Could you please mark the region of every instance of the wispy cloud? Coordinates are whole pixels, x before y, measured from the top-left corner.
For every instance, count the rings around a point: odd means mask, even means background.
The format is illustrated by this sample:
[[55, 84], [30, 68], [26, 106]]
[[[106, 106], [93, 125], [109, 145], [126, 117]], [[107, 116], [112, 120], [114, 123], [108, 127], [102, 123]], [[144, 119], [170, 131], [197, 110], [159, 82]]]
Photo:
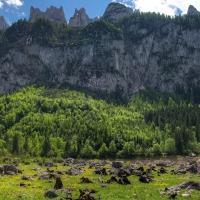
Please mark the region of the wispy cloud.
[[3, 2], [1, 0], [0, 2], [0, 8], [4, 7], [3, 6]]
[[12, 6], [16, 8], [23, 5], [23, 2], [20, 0], [4, 0], [4, 2], [10, 6]]
[[185, 0], [152, 0], [148, 2], [147, 0], [117, 0], [117, 2], [124, 4], [127, 6], [137, 9], [138, 9], [143, 12], [149, 12], [147, 11], [154, 12], [158, 12], [170, 15], [174, 15], [177, 14], [178, 11], [181, 11], [182, 14], [186, 14], [189, 6], [190, 5], [196, 6], [197, 10], [200, 10], [200, 1], [198, 0], [189, 0], [191, 1]]

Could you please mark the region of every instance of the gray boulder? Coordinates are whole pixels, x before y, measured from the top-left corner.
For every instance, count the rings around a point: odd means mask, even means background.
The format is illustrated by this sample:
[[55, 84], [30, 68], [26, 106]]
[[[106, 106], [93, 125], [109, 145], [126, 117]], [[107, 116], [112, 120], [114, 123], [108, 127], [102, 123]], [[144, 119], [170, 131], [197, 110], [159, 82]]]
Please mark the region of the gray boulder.
[[34, 180], [34, 178], [28, 175], [23, 175], [22, 180]]
[[130, 15], [133, 14], [133, 9], [129, 8], [122, 4], [118, 3], [110, 3], [107, 7], [103, 15], [103, 17], [106, 21], [111, 22], [115, 21], [119, 19]]
[[66, 163], [65, 161], [65, 165], [70, 165], [74, 164], [75, 159], [73, 158], [67, 158]]
[[47, 167], [53, 167], [54, 165], [53, 161], [47, 161], [44, 165]]
[[122, 162], [118, 161], [114, 161], [113, 163], [112, 161], [112, 167], [117, 168], [121, 168], [122, 166]]
[[47, 198], [57, 198], [58, 196], [58, 194], [56, 190], [55, 189], [51, 189], [46, 191], [44, 196]]
[[68, 175], [77, 175], [81, 174], [81, 170], [76, 168], [72, 168], [68, 170]]
[[50, 176], [50, 173], [46, 172], [42, 172], [38, 173], [39, 175], [39, 180], [48, 180]]
[[10, 173], [12, 174], [14, 174], [12, 173], [17, 174], [18, 172], [17, 168], [13, 165], [9, 164], [5, 164], [7, 165], [4, 165], [4, 171], [6, 171], [8, 173], [12, 172]]

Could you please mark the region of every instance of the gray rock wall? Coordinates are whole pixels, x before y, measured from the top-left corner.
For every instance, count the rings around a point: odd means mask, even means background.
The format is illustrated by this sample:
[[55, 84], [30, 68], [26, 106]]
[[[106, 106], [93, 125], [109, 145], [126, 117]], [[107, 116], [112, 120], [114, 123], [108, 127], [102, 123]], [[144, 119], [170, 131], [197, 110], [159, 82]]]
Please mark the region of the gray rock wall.
[[[184, 29], [179, 25], [171, 23], [165, 25], [158, 31], [153, 32], [139, 41], [125, 41], [123, 40], [103, 41], [99, 44], [95, 44], [76, 46], [54, 47], [55, 48], [45, 47], [30, 43], [21, 48], [14, 48], [8, 51], [5, 56], [0, 59], [0, 94], [4, 91], [11, 91], [38, 81], [46, 81], [61, 84], [67, 82], [81, 85], [96, 89], [111, 91], [115, 90], [119, 85], [126, 92], [128, 91], [133, 93], [145, 85], [164, 91], [174, 91], [177, 86], [183, 86], [185, 89], [200, 84], [200, 30], [194, 30]], [[137, 25], [132, 25], [129, 30], [144, 33], [148, 30], [142, 29], [138, 29]], [[26, 37], [23, 44], [26, 44]]]

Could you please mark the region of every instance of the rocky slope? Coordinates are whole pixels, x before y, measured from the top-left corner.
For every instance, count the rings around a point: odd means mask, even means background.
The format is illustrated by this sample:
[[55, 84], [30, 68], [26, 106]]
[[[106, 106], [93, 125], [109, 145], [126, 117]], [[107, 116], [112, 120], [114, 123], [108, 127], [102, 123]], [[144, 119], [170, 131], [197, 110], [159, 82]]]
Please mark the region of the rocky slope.
[[0, 16], [0, 30], [7, 29], [9, 27], [5, 20], [3, 16]]
[[162, 91], [173, 91], [178, 87], [183, 87], [185, 90], [191, 87], [196, 87], [200, 85], [200, 28], [188, 28], [183, 25], [172, 22], [168, 22], [154, 29], [149, 29], [148, 27], [139, 25], [136, 23], [130, 23], [124, 30], [124, 34], [122, 38], [117, 40], [108, 39], [109, 33], [102, 33], [100, 42], [84, 43], [77, 45], [70, 45], [53, 47], [43, 46], [36, 43], [31, 35], [26, 35], [0, 58], [0, 94], [4, 91], [12, 91], [18, 88], [40, 81], [50, 82], [59, 85], [67, 82], [85, 86], [96, 89], [111, 91], [118, 89], [128, 92], [133, 93], [147, 85]]
[[33, 22], [38, 18], [43, 18], [48, 19], [54, 22], [62, 23], [66, 23], [66, 19], [63, 9], [62, 5], [59, 9], [53, 6], [49, 7], [51, 8], [46, 8], [48, 9], [44, 12], [40, 11], [40, 9], [32, 7], [31, 6], [30, 12], [30, 16], [29, 21]]

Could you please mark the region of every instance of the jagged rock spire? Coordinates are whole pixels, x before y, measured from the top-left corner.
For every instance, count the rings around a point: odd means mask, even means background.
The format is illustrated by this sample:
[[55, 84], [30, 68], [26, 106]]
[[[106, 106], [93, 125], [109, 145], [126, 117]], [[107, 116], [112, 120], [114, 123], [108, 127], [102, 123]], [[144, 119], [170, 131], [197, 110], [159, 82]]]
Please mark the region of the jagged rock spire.
[[49, 8], [47, 8], [45, 12], [40, 11], [40, 9], [36, 8], [35, 9], [32, 5], [30, 11], [30, 16], [29, 20], [32, 22], [33, 22], [38, 18], [43, 18], [48, 19], [55, 22], [62, 23], [66, 23], [66, 19], [63, 9], [62, 5], [60, 8], [55, 8], [57, 7], [52, 6]]
[[70, 18], [69, 23], [69, 24], [67, 25], [76, 27], [81, 26], [85, 26], [94, 21], [92, 20], [94, 19], [90, 19], [86, 13], [85, 8], [81, 8], [80, 10], [75, 9], [75, 11], [73, 17]]
[[10, 26], [6, 23], [6, 22], [3, 16], [0, 16], [0, 28], [1, 30], [6, 29]]

